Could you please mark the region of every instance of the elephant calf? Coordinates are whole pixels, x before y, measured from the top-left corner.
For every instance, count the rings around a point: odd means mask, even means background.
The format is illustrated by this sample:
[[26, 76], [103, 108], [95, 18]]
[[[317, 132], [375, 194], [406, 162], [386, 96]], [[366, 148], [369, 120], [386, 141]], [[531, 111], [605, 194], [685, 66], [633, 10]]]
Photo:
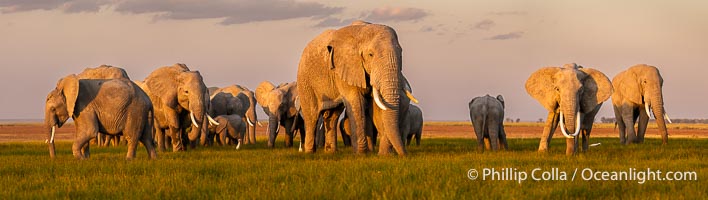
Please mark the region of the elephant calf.
[[491, 149], [495, 151], [501, 147], [503, 150], [508, 148], [506, 137], [503, 125], [504, 113], [504, 100], [501, 94], [495, 98], [488, 95], [474, 98], [469, 103], [470, 119], [473, 125], [474, 130], [476, 134], [479, 150], [484, 150], [485, 142], [485, 138], [489, 144], [490, 142]]
[[401, 130], [402, 134], [406, 137], [406, 145], [410, 145], [414, 135], [415, 136], [416, 146], [419, 146], [422, 133], [423, 122], [422, 111], [418, 106], [411, 104], [408, 111], [406, 112], [406, 116], [402, 122], [401, 120]]
[[223, 145], [228, 143], [232, 140], [238, 142], [237, 149], [239, 149], [242, 143], [242, 139], [246, 132], [246, 124], [243, 120], [242, 117], [236, 114], [231, 115], [220, 115], [213, 119], [219, 124], [217, 125], [211, 125], [209, 128], [211, 132], [215, 133], [217, 140], [216, 138], [218, 144]]

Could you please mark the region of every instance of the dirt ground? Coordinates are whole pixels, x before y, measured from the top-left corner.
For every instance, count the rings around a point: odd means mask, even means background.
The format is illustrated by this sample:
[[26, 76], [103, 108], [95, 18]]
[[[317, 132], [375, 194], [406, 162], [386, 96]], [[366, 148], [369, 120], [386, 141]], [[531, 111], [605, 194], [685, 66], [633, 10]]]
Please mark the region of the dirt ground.
[[[0, 124], [0, 142], [15, 142], [38, 141], [44, 141], [46, 137], [47, 131], [41, 124]], [[473, 130], [471, 126], [450, 125], [425, 125], [423, 133], [423, 138], [475, 138]], [[544, 127], [524, 126], [506, 126], [507, 138], [539, 138]], [[670, 138], [708, 138], [708, 130], [694, 129], [669, 129]], [[68, 124], [63, 127], [58, 129], [55, 136], [55, 140], [72, 140], [74, 137], [74, 128], [73, 124]], [[618, 137], [618, 131], [611, 128], [594, 128], [592, 132], [592, 137]], [[649, 129], [645, 136], [649, 138], [661, 138], [657, 129]], [[257, 134], [261, 136], [265, 136], [265, 127], [257, 129]], [[555, 138], [563, 138], [562, 134], [558, 131], [554, 135]]]

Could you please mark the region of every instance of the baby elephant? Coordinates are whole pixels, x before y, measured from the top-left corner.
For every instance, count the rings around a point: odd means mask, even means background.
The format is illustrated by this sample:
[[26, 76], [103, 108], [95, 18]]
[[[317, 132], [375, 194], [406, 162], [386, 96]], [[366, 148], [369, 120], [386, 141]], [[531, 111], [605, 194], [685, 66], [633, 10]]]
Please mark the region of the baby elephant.
[[217, 143], [221, 145], [227, 144], [233, 141], [238, 141], [236, 149], [240, 149], [240, 146], [242, 142], [242, 139], [246, 131], [247, 126], [242, 117], [233, 113], [232, 115], [219, 115], [213, 119], [220, 125], [213, 125], [209, 127], [210, 131], [216, 134], [217, 138]]
[[410, 145], [414, 135], [415, 136], [416, 146], [419, 146], [422, 132], [423, 122], [423, 118], [421, 109], [418, 106], [411, 104], [407, 112], [405, 119], [401, 121], [401, 132], [405, 137], [406, 145]]
[[503, 149], [508, 149], [506, 138], [506, 136], [503, 125], [504, 113], [504, 100], [501, 94], [495, 98], [488, 95], [472, 99], [469, 103], [470, 119], [473, 125], [476, 135], [478, 143], [478, 149], [482, 151], [485, 145], [485, 137], [490, 145], [486, 147], [488, 150], [491, 145], [491, 149], [495, 151], [499, 149], [499, 145]]

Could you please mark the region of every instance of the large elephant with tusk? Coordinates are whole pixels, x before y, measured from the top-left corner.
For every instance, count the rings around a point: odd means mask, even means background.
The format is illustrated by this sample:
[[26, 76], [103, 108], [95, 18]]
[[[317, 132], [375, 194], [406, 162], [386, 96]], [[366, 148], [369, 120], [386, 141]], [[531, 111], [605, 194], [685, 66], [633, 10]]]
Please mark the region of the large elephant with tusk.
[[306, 129], [305, 152], [314, 152], [315, 129], [318, 119], [324, 112], [329, 111], [330, 115], [325, 121], [325, 152], [336, 152], [336, 132], [334, 128], [339, 114], [346, 108], [346, 114], [351, 121], [353, 151], [357, 153], [365, 153], [368, 149], [365, 131], [366, 111], [366, 102], [375, 102], [373, 115], [381, 115], [383, 122], [382, 126], [377, 128], [383, 136], [379, 150], [379, 154], [389, 154], [389, 147], [393, 147], [399, 155], [406, 155], [407, 151], [404, 145], [399, 128], [399, 117], [401, 102], [400, 98], [402, 69], [402, 49], [398, 41], [396, 30], [388, 26], [360, 21], [355, 21], [349, 25], [336, 30], [326, 30], [307, 44], [303, 51], [298, 68], [297, 77], [302, 113]]
[[[650, 117], [659, 116], [656, 120], [662, 139], [662, 144], [667, 144], [668, 140], [668, 134], [666, 126], [666, 122], [672, 123], [670, 119], [666, 113], [664, 107], [663, 94], [662, 90], [663, 84], [663, 78], [656, 67], [644, 64], [640, 64], [631, 67], [615, 76], [612, 81], [613, 87], [617, 89], [612, 95], [612, 101], [619, 131], [620, 142], [623, 144], [636, 143], [643, 143], [648, 123]], [[637, 121], [637, 130], [635, 135], [634, 125]]]
[[587, 150], [589, 145], [588, 141], [594, 120], [595, 116], [599, 110], [603, 102], [607, 100], [613, 92], [613, 88], [609, 79], [606, 75], [599, 71], [591, 68], [584, 68], [574, 63], [567, 64], [562, 67], [546, 67], [538, 70], [530, 75], [525, 85], [526, 90], [528, 94], [539, 102], [542, 106], [548, 110], [548, 117], [545, 124], [538, 151], [543, 152], [547, 151], [551, 139], [556, 128], [560, 124], [561, 131], [566, 138], [566, 154], [569, 155], [576, 153], [578, 148], [578, 137], [582, 131], [583, 152]]
[[155, 159], [157, 155], [153, 146], [152, 132], [152, 107], [150, 99], [140, 88], [129, 80], [120, 78], [114, 79], [82, 79], [72, 74], [59, 80], [55, 89], [50, 92], [46, 99], [45, 112], [45, 124], [48, 134], [47, 141], [51, 158], [55, 157], [54, 137], [56, 128], [61, 127], [69, 118], [73, 118], [76, 126], [76, 138], [72, 147], [73, 155], [78, 159], [88, 159], [90, 155], [89, 141], [97, 136], [99, 132], [109, 135], [124, 135], [128, 142], [128, 152], [125, 158], [130, 159], [135, 158], [135, 151], [139, 142], [145, 146], [150, 158]]
[[171, 66], [160, 67], [147, 76], [143, 82], [145, 88], [152, 102], [156, 121], [155, 128], [158, 146], [159, 151], [165, 151], [166, 136], [170, 138], [172, 145], [173, 151], [182, 151], [186, 150], [185, 144], [191, 144], [192, 148], [196, 146], [196, 142], [200, 139], [205, 140], [208, 127], [208, 123], [219, 125], [207, 113], [209, 109], [209, 99], [208, 92], [201, 75], [198, 71], [192, 71], [184, 64], [178, 64]]

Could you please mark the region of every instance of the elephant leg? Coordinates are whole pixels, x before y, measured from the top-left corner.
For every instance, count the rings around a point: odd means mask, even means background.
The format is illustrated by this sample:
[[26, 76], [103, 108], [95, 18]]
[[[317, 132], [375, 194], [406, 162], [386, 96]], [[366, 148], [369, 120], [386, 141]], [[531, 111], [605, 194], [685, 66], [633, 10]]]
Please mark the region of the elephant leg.
[[578, 141], [578, 137], [573, 137], [575, 138], [566, 138], [566, 155], [574, 155], [576, 152], [577, 154]]
[[409, 133], [411, 134], [406, 134], [406, 138], [405, 138], [406, 140], [405, 141], [407, 146], [409, 146], [410, 145], [414, 135], [413, 133]]
[[[77, 159], [82, 160], [88, 158], [87, 156], [90, 156], [89, 141], [97, 137], [98, 129], [96, 124], [82, 124], [76, 123], [76, 138], [73, 144], [72, 149], [72, 153]], [[89, 115], [85, 117], [90, 117]]]
[[477, 147], [478, 151], [484, 151], [486, 145], [485, 144], [483, 123], [482, 121], [484, 117], [480, 116], [472, 115], [471, 117], [471, 121], [474, 129], [477, 141]]
[[508, 150], [508, 144], [506, 139], [506, 135], [503, 124], [501, 125], [499, 125], [500, 134], [499, 136], [500, 140], [501, 148], [505, 150]]
[[154, 140], [152, 136], [152, 130], [153, 132], [152, 126], [148, 124], [149, 125], [146, 125], [144, 129], [141, 131], [142, 133], [140, 136], [140, 141], [146, 149], [148, 155], [150, 159], [157, 159], [157, 153], [153, 142]]
[[553, 134], [558, 125], [559, 121], [559, 113], [555, 111], [550, 111], [547, 118], [541, 138], [538, 151], [541, 152], [545, 152], [547, 151], [549, 146], [550, 146], [550, 142], [553, 136]]
[[639, 109], [640, 113], [638, 117], [637, 126], [637, 137], [638, 143], [642, 143], [644, 142], [645, 134], [647, 129], [649, 118], [648, 114], [645, 109]]
[[165, 132], [166, 131], [161, 128], [156, 128], [155, 131], [156, 139], [157, 141], [158, 151], [163, 152], [167, 151], [166, 150], [165, 143], [166, 143]]
[[[387, 137], [383, 137], [382, 136], [381, 141], [379, 144], [379, 154], [383, 154], [385, 155], [389, 154], [393, 152], [393, 147], [391, 143]], [[383, 152], [385, 153], [382, 153]]]
[[[352, 139], [353, 151], [356, 153], [366, 153], [368, 149], [365, 131], [365, 123], [366, 117], [365, 112], [363, 106], [365, 101], [361, 95], [350, 95], [350, 99], [345, 100], [347, 114], [350, 121], [350, 130], [353, 130], [351, 135]], [[390, 137], [388, 141], [390, 142]], [[381, 148], [380, 153], [381, 155]]]
[[497, 122], [495, 118], [491, 117], [487, 117], [487, 121], [486, 123], [490, 140], [491, 146], [492, 151], [498, 151], [499, 149], [499, 126], [496, 124], [500, 124], [502, 122]]
[[624, 121], [625, 125], [625, 132], [627, 136], [627, 140], [626, 140], [625, 144], [628, 144], [636, 142], [636, 135], [634, 129], [634, 114], [635, 108], [630, 107], [629, 105], [624, 105], [626, 106], [623, 106], [622, 120]]
[[[303, 108], [301, 111], [303, 121], [305, 129], [304, 151], [307, 153], [315, 153], [315, 135], [317, 122], [319, 115], [319, 111], [315, 105], [310, 98], [301, 98], [301, 104]], [[307, 104], [310, 107], [306, 107]], [[308, 108], [310, 109], [303, 109]]]
[[336, 146], [337, 137], [336, 133], [337, 133], [335, 128], [337, 123], [337, 121], [342, 112], [342, 108], [334, 108], [336, 109], [329, 110], [329, 112], [327, 116], [323, 115], [323, 123], [325, 144], [324, 147], [325, 152], [327, 152], [332, 153], [336, 151]]
[[627, 140], [625, 131], [626, 127], [626, 124], [625, 124], [621, 114], [622, 112], [621, 108], [617, 106], [613, 106], [614, 111], [615, 113], [615, 117], [617, 128], [619, 132], [620, 144], [626, 144]]
[[349, 135], [348, 135], [350, 131], [347, 131], [348, 125], [348, 123], [346, 123], [346, 119], [341, 119], [343, 120], [339, 120], [338, 125], [339, 131], [342, 138], [343, 143], [345, 147], [350, 146], [351, 146], [351, 141]]
[[180, 130], [181, 129], [170, 127], [169, 129], [170, 133], [170, 136], [172, 147], [173, 152], [184, 151], [185, 151], [184, 146], [182, 140], [182, 134]]

